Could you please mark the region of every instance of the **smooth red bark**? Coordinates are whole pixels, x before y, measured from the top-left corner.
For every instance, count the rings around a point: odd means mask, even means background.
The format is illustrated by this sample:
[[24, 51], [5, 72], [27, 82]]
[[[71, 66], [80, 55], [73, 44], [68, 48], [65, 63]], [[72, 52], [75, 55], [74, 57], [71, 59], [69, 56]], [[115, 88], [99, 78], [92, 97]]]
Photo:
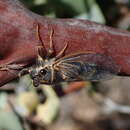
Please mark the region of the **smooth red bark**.
[[[53, 27], [54, 32], [53, 39], [54, 47], [57, 54], [64, 46], [66, 41], [68, 43], [68, 47], [64, 55], [71, 54], [77, 52], [88, 51], [92, 51], [95, 53], [100, 53], [111, 57], [120, 69], [119, 74], [124, 75], [130, 75], [130, 34], [129, 32], [116, 29], [85, 20], [69, 19], [52, 19], [43, 17], [31, 12], [27, 9], [17, 0], [0, 0], [0, 57], [0, 64], [6, 64], [11, 62], [21, 66], [25, 66], [32, 63], [36, 57], [36, 53], [35, 49], [39, 42], [36, 36], [36, 27], [37, 23], [40, 24], [40, 34], [47, 50], [49, 47], [49, 39], [50, 31]], [[15, 76], [15, 71], [11, 71], [11, 73], [7, 71], [0, 71], [0, 87], [4, 84], [17, 77], [17, 72]]]

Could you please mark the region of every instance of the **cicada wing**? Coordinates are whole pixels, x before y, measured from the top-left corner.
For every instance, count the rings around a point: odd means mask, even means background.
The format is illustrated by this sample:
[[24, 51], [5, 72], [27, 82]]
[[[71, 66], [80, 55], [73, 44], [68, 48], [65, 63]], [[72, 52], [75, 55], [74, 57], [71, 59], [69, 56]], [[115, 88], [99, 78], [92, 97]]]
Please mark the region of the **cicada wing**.
[[82, 53], [81, 53], [77, 54], [76, 54], [64, 57], [60, 59], [56, 62], [57, 67], [59, 67], [59, 71], [68, 78], [67, 81], [85, 80], [96, 81], [101, 80], [110, 79], [119, 72], [119, 67], [113, 62], [112, 58], [101, 54]]
[[81, 66], [77, 64], [69, 62], [70, 63], [65, 62], [61, 62], [63, 63], [58, 64], [57, 69], [58, 67], [58, 72], [60, 72], [60, 74], [63, 80], [70, 82], [71, 81], [77, 81], [79, 76], [80, 71], [81, 72], [80, 68], [81, 70]]
[[99, 66], [95, 65], [95, 66], [90, 64], [86, 64], [85, 68], [86, 67], [87, 70], [89, 67], [89, 70], [85, 71], [84, 70], [80, 76], [82, 80], [92, 81], [96, 81], [109, 80], [111, 79], [116, 75], [107, 69], [109, 68], [104, 68], [104, 66]]

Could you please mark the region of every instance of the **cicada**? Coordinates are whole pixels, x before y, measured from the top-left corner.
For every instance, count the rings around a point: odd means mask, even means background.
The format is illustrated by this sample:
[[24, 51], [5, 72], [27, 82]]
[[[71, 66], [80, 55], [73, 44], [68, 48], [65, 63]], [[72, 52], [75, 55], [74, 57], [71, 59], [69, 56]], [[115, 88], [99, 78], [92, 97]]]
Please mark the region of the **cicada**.
[[[55, 31], [51, 30], [50, 35], [50, 46], [49, 50], [45, 50], [44, 44], [41, 38], [39, 28], [39, 24], [37, 27], [37, 32], [38, 40], [40, 41], [41, 45], [37, 47], [37, 57], [35, 65], [29, 68], [21, 70], [21, 74], [26, 71], [30, 76], [33, 82], [33, 85], [36, 87], [40, 85], [41, 84], [55, 84], [63, 82], [83, 81], [96, 81], [108, 79], [114, 75], [118, 72], [118, 68], [116, 64], [113, 62], [112, 58], [109, 57], [102, 54], [95, 53], [91, 52], [81, 52], [70, 55], [64, 56], [64, 52], [65, 52], [68, 46], [68, 43], [66, 43], [63, 49], [55, 56], [54, 53], [53, 41], [52, 39], [54, 32]], [[43, 54], [45, 52], [47, 53], [45, 57]]]

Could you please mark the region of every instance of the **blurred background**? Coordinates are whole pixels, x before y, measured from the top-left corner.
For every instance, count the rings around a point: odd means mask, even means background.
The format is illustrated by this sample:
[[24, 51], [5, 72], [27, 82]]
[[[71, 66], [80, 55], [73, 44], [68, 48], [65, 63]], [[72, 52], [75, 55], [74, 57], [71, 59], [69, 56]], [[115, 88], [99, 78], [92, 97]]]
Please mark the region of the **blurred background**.
[[[64, 83], [57, 86], [53, 86], [41, 85], [40, 87], [36, 88], [33, 87], [32, 82], [28, 75], [26, 75], [0, 88], [0, 130], [130, 130], [130, 77], [120, 77], [116, 76], [111, 80], [96, 83], [86, 82]], [[54, 18], [65, 18], [86, 19], [117, 28], [120, 28], [126, 30], [130, 30], [130, 0], [21, 0], [22, 3], [28, 8], [34, 12], [47, 17]]]

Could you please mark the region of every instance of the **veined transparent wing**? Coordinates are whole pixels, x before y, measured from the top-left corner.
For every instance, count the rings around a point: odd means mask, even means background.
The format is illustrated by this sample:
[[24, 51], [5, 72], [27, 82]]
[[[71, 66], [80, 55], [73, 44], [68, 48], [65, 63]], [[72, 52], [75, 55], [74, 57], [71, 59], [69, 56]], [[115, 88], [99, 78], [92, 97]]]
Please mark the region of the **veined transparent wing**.
[[84, 53], [77, 53], [79, 54], [75, 54], [68, 56], [66, 56], [56, 61], [55, 66], [59, 71], [62, 76], [65, 80], [66, 81], [72, 81], [87, 80], [94, 81], [105, 80], [110, 79], [119, 72], [120, 69], [119, 68], [114, 62], [111, 57], [103, 55], [103, 54]]

